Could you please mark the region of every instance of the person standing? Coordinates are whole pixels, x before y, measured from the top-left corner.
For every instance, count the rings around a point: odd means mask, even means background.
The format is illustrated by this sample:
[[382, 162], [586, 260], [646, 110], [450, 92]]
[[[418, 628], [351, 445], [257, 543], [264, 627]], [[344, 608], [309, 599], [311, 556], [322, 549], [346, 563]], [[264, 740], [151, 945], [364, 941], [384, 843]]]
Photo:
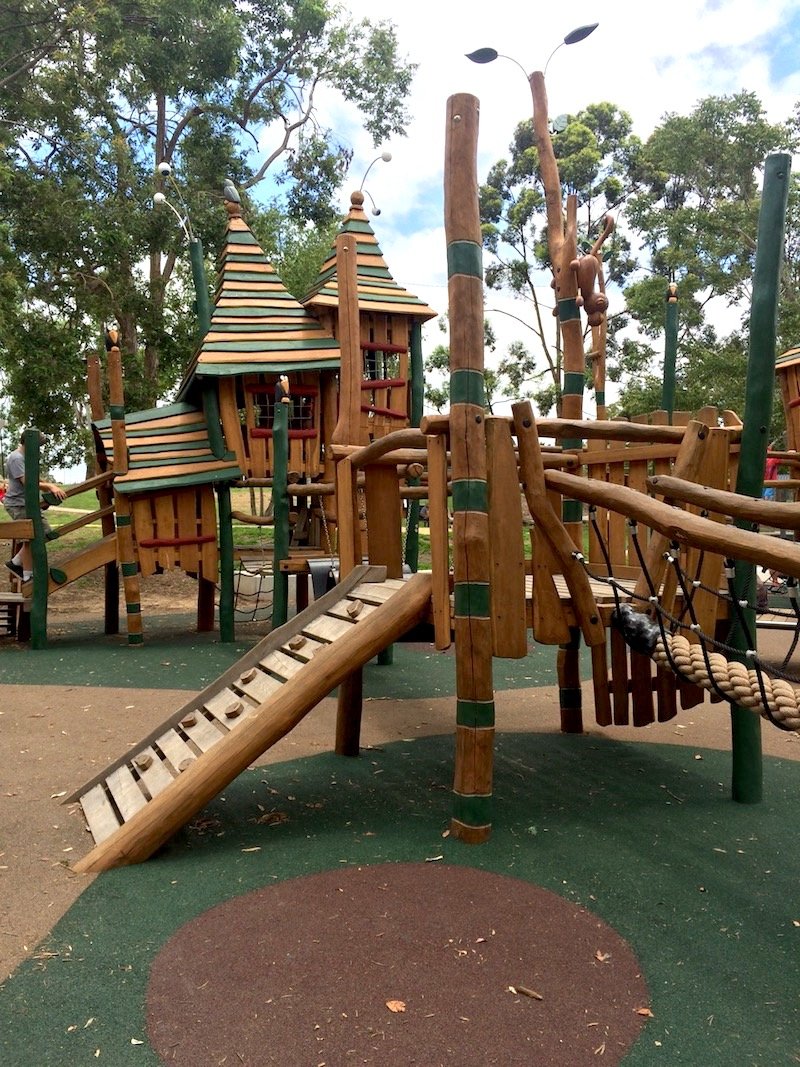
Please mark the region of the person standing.
[[[6, 510], [13, 519], [20, 520], [28, 518], [25, 502], [25, 477], [24, 432], [16, 449], [8, 455], [6, 462], [7, 485], [5, 495], [2, 502]], [[32, 578], [32, 554], [29, 542], [25, 541], [14, 556], [6, 564], [7, 568], [25, 583]], [[40, 480], [38, 488], [42, 492], [48, 492], [63, 501], [66, 495], [63, 489], [54, 483]], [[51, 529], [46, 517], [42, 516], [46, 535], [50, 533]]]

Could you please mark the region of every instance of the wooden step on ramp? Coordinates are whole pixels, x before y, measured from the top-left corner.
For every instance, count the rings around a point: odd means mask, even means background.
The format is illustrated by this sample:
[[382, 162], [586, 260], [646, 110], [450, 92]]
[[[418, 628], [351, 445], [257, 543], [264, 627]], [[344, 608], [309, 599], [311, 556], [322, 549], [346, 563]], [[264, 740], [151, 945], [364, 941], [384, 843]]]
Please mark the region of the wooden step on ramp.
[[419, 573], [408, 580], [385, 578], [385, 568], [361, 566], [318, 601], [264, 639], [218, 679], [125, 754], [64, 801], [80, 803], [97, 847], [74, 866], [77, 872], [97, 871], [146, 859], [244, 769], [294, 727], [317, 704], [354, 671], [400, 637], [426, 614], [431, 599], [431, 575]]

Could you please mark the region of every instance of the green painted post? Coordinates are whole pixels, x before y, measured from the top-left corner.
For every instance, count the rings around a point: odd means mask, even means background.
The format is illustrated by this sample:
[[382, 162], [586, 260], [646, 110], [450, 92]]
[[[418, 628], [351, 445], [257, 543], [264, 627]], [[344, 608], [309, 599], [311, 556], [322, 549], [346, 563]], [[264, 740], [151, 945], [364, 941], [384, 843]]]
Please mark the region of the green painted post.
[[[192, 275], [195, 292], [195, 302], [199, 334], [201, 339], [209, 332], [211, 321], [211, 313], [208, 286], [206, 277], [202, 241], [193, 237], [189, 242], [189, 252]], [[202, 402], [212, 455], [220, 459], [225, 458], [227, 451], [222, 433], [216, 382], [202, 380]]]
[[668, 412], [670, 425], [673, 418], [675, 400], [678, 323], [678, 304], [677, 285], [670, 281], [667, 293], [666, 300], [665, 333], [665, 348], [662, 393], [662, 409]]
[[287, 379], [282, 378], [275, 387], [275, 407], [273, 425], [273, 513], [274, 531], [273, 554], [273, 598], [272, 627], [276, 628], [285, 624], [288, 618], [288, 573], [280, 571], [280, 562], [289, 557], [289, 505], [287, 489], [288, 469], [288, 425], [290, 402]]
[[215, 380], [204, 379], [202, 383], [202, 400], [204, 415], [211, 451], [215, 458], [220, 459], [226, 458], [228, 452], [222, 432], [217, 387]]
[[33, 581], [33, 591], [31, 605], [31, 647], [36, 650], [47, 648], [48, 574], [48, 565], [45, 533], [40, 504], [40, 432], [35, 429], [27, 429], [24, 434], [25, 486], [25, 500], [26, 512], [33, 525], [33, 540], [30, 545], [32, 557]]
[[220, 584], [219, 620], [221, 642], [231, 642], [235, 640], [234, 579], [234, 555], [231, 492], [230, 483], [225, 483], [217, 486], [219, 533]]
[[193, 282], [195, 290], [196, 310], [199, 331], [202, 338], [209, 331], [211, 318], [209, 295], [204, 263], [203, 248], [201, 241], [193, 237], [189, 242], [189, 252]]
[[[786, 153], [775, 153], [766, 158], [761, 207], [759, 217], [750, 322], [750, 341], [740, 459], [735, 492], [756, 498], [761, 496], [773, 402], [779, 281], [783, 256], [785, 220], [791, 171], [791, 156]], [[732, 704], [732, 798], [741, 803], [758, 803], [762, 798], [761, 719], [750, 710]], [[737, 561], [734, 582], [736, 598], [755, 600], [754, 565]], [[745, 636], [737, 625], [730, 639], [730, 644], [744, 652], [746, 645]], [[755, 609], [745, 609], [749, 630], [755, 635]], [[736, 520], [736, 526], [745, 529], [753, 527], [743, 520]], [[740, 661], [748, 663], [744, 654]]]

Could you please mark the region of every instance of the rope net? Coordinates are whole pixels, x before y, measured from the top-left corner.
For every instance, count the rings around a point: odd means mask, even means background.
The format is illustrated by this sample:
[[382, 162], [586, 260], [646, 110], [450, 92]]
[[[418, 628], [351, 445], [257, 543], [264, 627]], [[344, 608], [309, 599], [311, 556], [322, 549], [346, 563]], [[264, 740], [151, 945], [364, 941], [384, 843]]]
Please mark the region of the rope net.
[[[790, 647], [779, 667], [761, 658], [756, 649], [755, 631], [750, 620], [765, 608], [759, 601], [754, 567], [745, 599], [737, 597], [734, 586], [735, 565], [733, 559], [725, 559], [726, 589], [715, 589], [700, 581], [704, 552], [699, 552], [693, 574], [688, 574], [681, 562], [681, 546], [674, 542], [662, 557], [674, 577], [679, 613], [669, 611], [659, 595], [642, 550], [636, 519], [626, 521], [649, 595], [639, 595], [614, 577], [611, 558], [596, 516], [596, 506], [590, 505], [589, 516], [608, 574], [595, 574], [580, 551], [572, 553], [592, 580], [609, 586], [615, 600], [610, 622], [634, 651], [650, 655], [659, 666], [671, 669], [685, 681], [715, 693], [722, 699], [754, 711], [785, 731], [800, 731], [800, 677], [787, 669], [800, 637], [800, 611], [796, 578], [786, 580], [792, 611], [770, 610], [771, 614], [794, 622]], [[726, 603], [731, 623], [727, 642], [705, 632], [699, 623], [694, 600], [700, 589]], [[747, 648], [743, 651], [730, 642], [735, 627], [739, 627]]]

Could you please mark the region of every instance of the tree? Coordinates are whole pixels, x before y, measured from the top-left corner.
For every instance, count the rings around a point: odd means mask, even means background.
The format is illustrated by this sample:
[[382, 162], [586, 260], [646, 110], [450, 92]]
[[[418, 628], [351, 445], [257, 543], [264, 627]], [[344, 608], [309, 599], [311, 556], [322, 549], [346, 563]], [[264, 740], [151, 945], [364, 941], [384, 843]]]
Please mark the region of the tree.
[[[402, 134], [407, 120], [404, 104], [414, 67], [399, 56], [394, 28], [388, 23], [355, 22], [326, 0], [131, 0], [61, 9], [44, 0], [25, 5], [27, 23], [40, 29], [8, 35], [2, 43], [0, 81], [0, 203], [6, 224], [0, 258], [6, 271], [0, 290], [0, 367], [5, 370], [19, 421], [32, 421], [43, 401], [34, 391], [47, 383], [35, 381], [43, 336], [59, 343], [45, 346], [66, 397], [40, 425], [63, 439], [81, 416], [74, 370], [85, 350], [96, 348], [104, 324], [115, 320], [120, 328], [129, 406], [150, 406], [175, 383], [192, 350], [194, 325], [187, 311], [191, 291], [181, 233], [170, 210], [152, 211], [153, 192], [180, 193], [179, 207], [212, 254], [221, 242], [225, 216], [219, 209], [223, 179], [232, 178], [248, 201], [268, 179], [274, 201], [293, 221], [298, 242], [304, 222], [325, 228], [333, 217], [331, 199], [349, 167], [351, 151], [320, 123], [316, 100], [322, 90], [334, 91], [357, 108], [376, 145], [392, 134]], [[158, 162], [169, 161], [174, 176], [167, 183], [155, 173]], [[77, 448], [64, 441], [60, 459], [76, 459]]]
[[[520, 316], [535, 336], [535, 351], [517, 342], [497, 366], [500, 376], [506, 379], [505, 395], [518, 395], [521, 389], [529, 388], [541, 410], [559, 404], [561, 389], [561, 345], [551, 301], [542, 300], [541, 292], [552, 280], [546, 234], [545, 201], [531, 119], [518, 124], [510, 150], [510, 161], [503, 159], [493, 166], [479, 193], [485, 250], [494, 258], [486, 270], [486, 285], [491, 289], [508, 291], [526, 302]], [[563, 190], [578, 197], [583, 249], [587, 251], [601, 230], [605, 215], [619, 209], [629, 189], [626, 178], [641, 146], [631, 132], [631, 117], [608, 102], [591, 106], [559, 123], [560, 131], [552, 135]], [[621, 283], [634, 266], [627, 237], [617, 231], [607, 247], [606, 273], [609, 281]]]
[[[450, 405], [450, 350], [448, 345], [438, 344], [425, 360], [424, 368], [425, 374], [424, 401], [438, 413]], [[496, 371], [486, 366], [483, 373], [484, 381], [485, 403], [487, 410], [491, 413], [498, 397], [499, 379]], [[496, 350], [496, 338], [489, 322], [484, 319], [484, 346], [490, 353]], [[447, 316], [440, 316], [437, 322], [440, 332], [447, 333]]]
[[[676, 379], [676, 404], [690, 411], [707, 404], [743, 410], [744, 380], [749, 341], [747, 329], [760, 199], [760, 180], [766, 155], [797, 147], [797, 121], [770, 124], [756, 95], [744, 92], [726, 97], [709, 97], [700, 101], [689, 116], [668, 115], [643, 146], [631, 175], [637, 185], [626, 206], [627, 223], [640, 235], [644, 256], [639, 276], [624, 288], [627, 308], [643, 339], [659, 340], [664, 329], [664, 294], [668, 281], [677, 282], [679, 298], [679, 355]], [[795, 326], [800, 322], [800, 294], [797, 285], [800, 244], [800, 200], [796, 175], [791, 186], [779, 331], [787, 346], [796, 342]], [[648, 401], [660, 407], [661, 378], [651, 371], [649, 379], [632, 380], [622, 393], [617, 409], [652, 410], [637, 406]], [[724, 337], [708, 322], [712, 308], [729, 308], [730, 332]], [[658, 363], [655, 345], [649, 348], [651, 365]]]

